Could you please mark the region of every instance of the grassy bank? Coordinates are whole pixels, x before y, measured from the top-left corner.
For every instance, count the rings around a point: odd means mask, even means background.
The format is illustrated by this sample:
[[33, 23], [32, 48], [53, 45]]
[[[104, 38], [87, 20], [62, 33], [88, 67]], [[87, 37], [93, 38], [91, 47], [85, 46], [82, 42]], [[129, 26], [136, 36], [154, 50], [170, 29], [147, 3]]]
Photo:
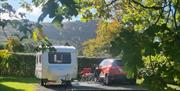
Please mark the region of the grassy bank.
[[36, 86], [35, 86], [38, 82], [39, 81], [35, 78], [31, 77], [0, 77], [0, 91], [35, 91], [36, 90]]

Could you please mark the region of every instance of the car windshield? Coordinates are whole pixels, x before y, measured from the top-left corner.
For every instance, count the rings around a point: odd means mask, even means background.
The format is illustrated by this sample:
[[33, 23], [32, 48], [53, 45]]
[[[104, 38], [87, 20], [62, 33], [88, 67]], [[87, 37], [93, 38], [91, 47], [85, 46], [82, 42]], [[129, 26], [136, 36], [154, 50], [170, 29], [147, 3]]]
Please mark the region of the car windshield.
[[112, 66], [123, 66], [123, 64], [122, 60], [115, 60], [112, 64]]

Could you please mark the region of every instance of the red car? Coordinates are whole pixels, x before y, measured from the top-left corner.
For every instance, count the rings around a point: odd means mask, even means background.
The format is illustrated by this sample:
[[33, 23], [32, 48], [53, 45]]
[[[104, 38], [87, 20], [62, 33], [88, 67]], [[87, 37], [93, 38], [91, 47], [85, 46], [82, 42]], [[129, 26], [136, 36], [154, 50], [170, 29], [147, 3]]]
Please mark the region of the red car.
[[137, 83], [136, 82], [136, 80], [134, 79], [128, 79], [127, 76], [127, 72], [126, 74], [123, 70], [123, 65], [122, 60], [109, 59], [105, 59], [99, 64], [99, 68], [101, 72], [100, 71], [99, 77], [101, 81], [102, 81], [107, 85], [111, 84], [113, 81], [129, 81], [133, 84]]

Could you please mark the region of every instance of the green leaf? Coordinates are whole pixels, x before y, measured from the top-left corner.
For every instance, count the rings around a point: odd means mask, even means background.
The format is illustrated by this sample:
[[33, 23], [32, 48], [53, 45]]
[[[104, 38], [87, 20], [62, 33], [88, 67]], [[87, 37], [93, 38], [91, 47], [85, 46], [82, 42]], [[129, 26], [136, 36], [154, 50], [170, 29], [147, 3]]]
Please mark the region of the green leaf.
[[53, 19], [52, 24], [56, 27], [61, 27], [63, 25], [61, 23], [64, 18], [63, 17], [59, 15], [60, 16], [57, 16]]

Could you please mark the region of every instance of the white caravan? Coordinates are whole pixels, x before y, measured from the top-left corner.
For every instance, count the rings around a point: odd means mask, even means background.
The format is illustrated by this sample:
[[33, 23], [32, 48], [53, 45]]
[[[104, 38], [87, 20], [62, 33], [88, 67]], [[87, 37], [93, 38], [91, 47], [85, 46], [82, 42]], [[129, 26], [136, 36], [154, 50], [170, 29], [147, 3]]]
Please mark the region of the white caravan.
[[64, 84], [70, 84], [72, 79], [75, 79], [77, 76], [78, 67], [77, 66], [77, 61], [76, 48], [72, 46], [52, 46], [56, 49], [56, 51], [52, 52], [48, 50], [44, 52], [40, 52], [36, 54], [36, 61], [35, 72], [35, 76], [41, 80], [41, 82], [40, 80], [41, 85], [46, 85], [47, 82], [52, 82]]

